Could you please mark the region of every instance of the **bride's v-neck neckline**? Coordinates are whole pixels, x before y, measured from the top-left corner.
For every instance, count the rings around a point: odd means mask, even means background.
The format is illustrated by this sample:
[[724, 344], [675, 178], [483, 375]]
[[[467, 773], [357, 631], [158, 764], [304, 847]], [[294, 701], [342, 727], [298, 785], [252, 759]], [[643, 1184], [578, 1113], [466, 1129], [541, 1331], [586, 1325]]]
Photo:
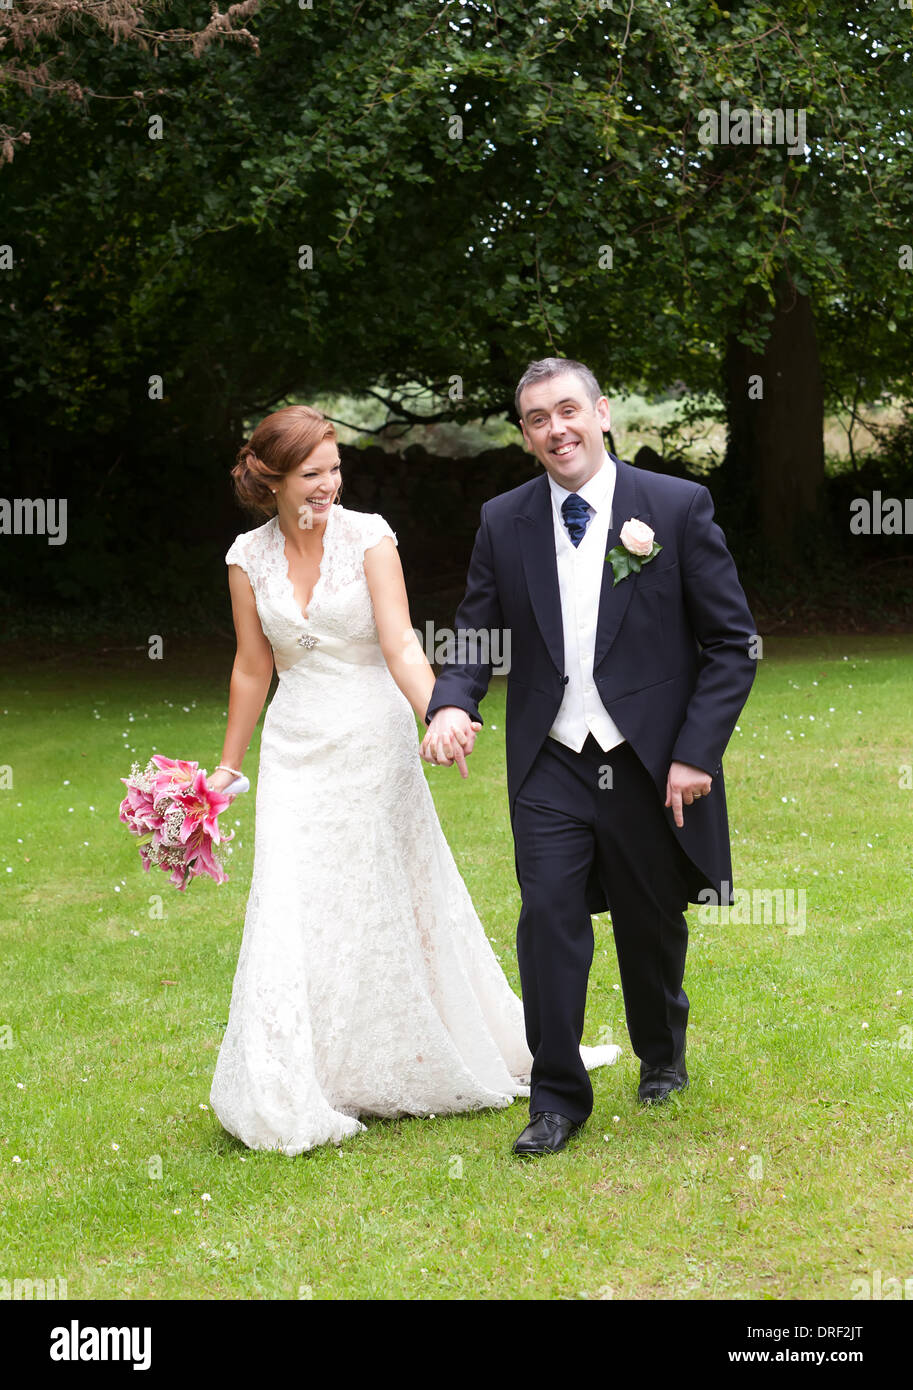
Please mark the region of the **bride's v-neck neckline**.
[[317, 576], [306, 604], [306, 611], [302, 609], [298, 601], [290, 573], [288, 556], [285, 548], [286, 539], [279, 523], [278, 515], [273, 518], [281, 563], [281, 570], [291, 602], [302, 621], [308, 622], [310, 610], [319, 587], [325, 576], [325, 565], [327, 557], [327, 544], [334, 513], [332, 506], [328, 514], [324, 530], [322, 554]]

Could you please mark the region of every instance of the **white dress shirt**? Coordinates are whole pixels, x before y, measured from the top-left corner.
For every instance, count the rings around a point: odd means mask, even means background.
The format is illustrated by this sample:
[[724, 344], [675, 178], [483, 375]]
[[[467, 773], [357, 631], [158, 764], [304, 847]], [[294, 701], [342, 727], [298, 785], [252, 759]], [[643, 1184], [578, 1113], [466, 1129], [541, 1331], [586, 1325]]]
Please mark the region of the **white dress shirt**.
[[568, 678], [563, 699], [549, 736], [577, 752], [581, 750], [589, 732], [605, 752], [625, 741], [623, 736], [603, 705], [593, 679], [593, 668], [597, 620], [616, 472], [614, 461], [607, 454], [603, 466], [576, 493], [588, 504], [590, 516], [586, 531], [577, 548], [571, 541], [561, 511], [562, 502], [571, 494], [549, 476], [552, 504], [564, 644], [565, 673]]

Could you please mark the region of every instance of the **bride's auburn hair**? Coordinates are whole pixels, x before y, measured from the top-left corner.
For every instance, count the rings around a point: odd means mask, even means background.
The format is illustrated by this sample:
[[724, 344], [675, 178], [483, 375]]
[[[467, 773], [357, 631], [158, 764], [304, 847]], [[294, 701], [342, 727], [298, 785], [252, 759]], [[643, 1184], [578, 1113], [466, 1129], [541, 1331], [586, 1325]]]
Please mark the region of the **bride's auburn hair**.
[[338, 439], [334, 426], [320, 411], [305, 405], [292, 405], [273, 412], [265, 417], [238, 451], [237, 461], [231, 472], [236, 497], [243, 507], [258, 514], [273, 516], [277, 511], [277, 502], [272, 490], [288, 473], [301, 464], [316, 447], [326, 439]]

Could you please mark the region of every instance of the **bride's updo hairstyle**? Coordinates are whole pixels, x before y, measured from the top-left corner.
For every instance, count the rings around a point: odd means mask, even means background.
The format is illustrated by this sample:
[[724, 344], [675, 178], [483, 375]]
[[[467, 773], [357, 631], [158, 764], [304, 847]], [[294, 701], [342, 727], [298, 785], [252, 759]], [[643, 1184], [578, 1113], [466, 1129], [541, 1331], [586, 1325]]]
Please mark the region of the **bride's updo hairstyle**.
[[272, 490], [279, 485], [286, 474], [299, 466], [316, 447], [326, 439], [338, 439], [334, 426], [321, 412], [305, 405], [292, 405], [273, 412], [265, 417], [238, 451], [237, 461], [231, 472], [237, 499], [244, 508], [257, 514], [271, 517], [277, 513], [277, 502]]

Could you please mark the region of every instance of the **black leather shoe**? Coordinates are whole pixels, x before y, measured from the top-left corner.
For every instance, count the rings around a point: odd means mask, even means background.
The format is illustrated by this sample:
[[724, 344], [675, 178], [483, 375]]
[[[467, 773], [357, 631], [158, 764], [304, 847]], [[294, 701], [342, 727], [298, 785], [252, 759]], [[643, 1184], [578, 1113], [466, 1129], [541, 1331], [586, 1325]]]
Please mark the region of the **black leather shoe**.
[[653, 1066], [641, 1061], [640, 1082], [638, 1089], [638, 1099], [645, 1104], [660, 1103], [667, 1100], [673, 1092], [684, 1090], [689, 1083], [685, 1062], [685, 1051], [684, 1046], [679, 1056], [670, 1066]]
[[540, 1156], [547, 1153], [557, 1153], [566, 1147], [569, 1138], [582, 1128], [582, 1122], [574, 1122], [567, 1117], [554, 1112], [537, 1112], [531, 1115], [530, 1123], [520, 1135], [513, 1145], [513, 1153], [522, 1156]]

